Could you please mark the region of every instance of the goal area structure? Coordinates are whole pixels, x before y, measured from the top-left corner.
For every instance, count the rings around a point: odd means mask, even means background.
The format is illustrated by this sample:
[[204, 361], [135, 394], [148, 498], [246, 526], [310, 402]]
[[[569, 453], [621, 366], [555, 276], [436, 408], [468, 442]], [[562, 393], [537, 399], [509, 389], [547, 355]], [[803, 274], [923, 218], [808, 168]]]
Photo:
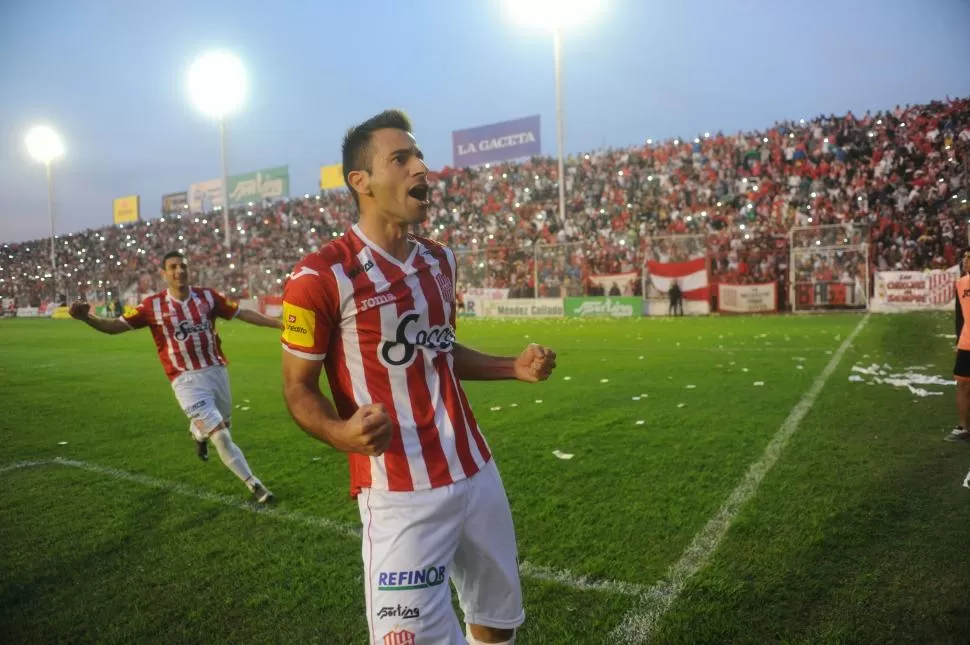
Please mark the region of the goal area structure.
[[789, 235], [790, 261], [790, 300], [793, 312], [806, 312], [840, 310], [867, 310], [869, 303], [870, 265], [869, 260], [869, 231], [867, 226], [855, 224], [839, 224], [791, 228]]

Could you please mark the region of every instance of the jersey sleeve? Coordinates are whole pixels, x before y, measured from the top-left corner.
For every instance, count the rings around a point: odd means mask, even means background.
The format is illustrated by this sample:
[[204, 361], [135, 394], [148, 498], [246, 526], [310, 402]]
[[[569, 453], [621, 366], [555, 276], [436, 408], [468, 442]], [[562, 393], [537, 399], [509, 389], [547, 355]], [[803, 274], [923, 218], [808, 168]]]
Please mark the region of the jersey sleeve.
[[306, 360], [321, 361], [325, 359], [332, 335], [339, 325], [339, 298], [335, 281], [331, 274], [299, 263], [284, 286], [282, 312], [284, 328], [281, 339], [284, 350]]
[[122, 315], [119, 318], [133, 329], [138, 329], [143, 328], [151, 324], [153, 314], [149, 302], [150, 298], [146, 298], [132, 311]]
[[232, 320], [239, 311], [239, 303], [228, 298], [215, 290], [211, 290], [214, 303], [213, 314], [218, 317], [228, 320]]

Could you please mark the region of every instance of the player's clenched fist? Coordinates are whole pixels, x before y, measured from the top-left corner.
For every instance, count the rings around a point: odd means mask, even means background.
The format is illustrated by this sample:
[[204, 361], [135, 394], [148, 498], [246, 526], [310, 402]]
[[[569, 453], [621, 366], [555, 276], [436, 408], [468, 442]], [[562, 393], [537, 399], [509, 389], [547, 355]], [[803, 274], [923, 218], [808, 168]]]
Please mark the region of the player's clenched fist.
[[550, 349], [537, 344], [530, 344], [516, 359], [514, 365], [515, 377], [520, 380], [530, 382], [535, 382], [547, 380], [556, 366], [556, 353]]
[[86, 302], [78, 301], [73, 302], [69, 310], [69, 315], [73, 318], [80, 320], [84, 320], [89, 316], [90, 304]]
[[392, 424], [383, 404], [378, 403], [361, 406], [351, 418], [345, 422], [343, 439], [345, 444], [344, 450], [348, 452], [355, 452], [370, 456], [379, 456], [387, 450], [392, 437]]

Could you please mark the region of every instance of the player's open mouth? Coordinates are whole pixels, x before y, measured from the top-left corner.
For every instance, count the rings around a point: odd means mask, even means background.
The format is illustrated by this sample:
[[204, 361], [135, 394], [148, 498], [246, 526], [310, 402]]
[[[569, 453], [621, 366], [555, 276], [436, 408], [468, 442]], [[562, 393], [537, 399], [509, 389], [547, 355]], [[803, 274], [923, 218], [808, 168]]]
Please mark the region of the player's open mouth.
[[417, 200], [424, 206], [430, 205], [430, 187], [426, 184], [419, 184], [414, 186], [408, 191], [408, 195], [412, 198]]

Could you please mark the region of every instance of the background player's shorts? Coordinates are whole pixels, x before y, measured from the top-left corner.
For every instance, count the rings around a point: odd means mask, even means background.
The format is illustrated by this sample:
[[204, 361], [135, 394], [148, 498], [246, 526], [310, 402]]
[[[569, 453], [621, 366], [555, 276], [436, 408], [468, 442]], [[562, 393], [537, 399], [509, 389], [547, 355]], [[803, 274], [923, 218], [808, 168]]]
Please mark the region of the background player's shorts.
[[954, 373], [956, 380], [961, 381], [970, 381], [970, 351], [959, 349], [957, 351]]
[[204, 440], [223, 421], [228, 428], [231, 421], [232, 406], [228, 372], [224, 366], [215, 366], [199, 370], [188, 371], [175, 378], [172, 382], [172, 388], [181, 407], [190, 420], [190, 431], [197, 440]]
[[455, 585], [466, 623], [509, 629], [520, 626], [524, 621], [514, 530], [509, 504], [493, 459], [475, 476], [444, 487], [414, 492], [390, 492], [365, 488], [358, 497], [362, 526], [362, 547], [369, 640], [374, 645], [401, 642], [437, 645], [464, 643], [464, 631], [453, 610], [448, 579]]

